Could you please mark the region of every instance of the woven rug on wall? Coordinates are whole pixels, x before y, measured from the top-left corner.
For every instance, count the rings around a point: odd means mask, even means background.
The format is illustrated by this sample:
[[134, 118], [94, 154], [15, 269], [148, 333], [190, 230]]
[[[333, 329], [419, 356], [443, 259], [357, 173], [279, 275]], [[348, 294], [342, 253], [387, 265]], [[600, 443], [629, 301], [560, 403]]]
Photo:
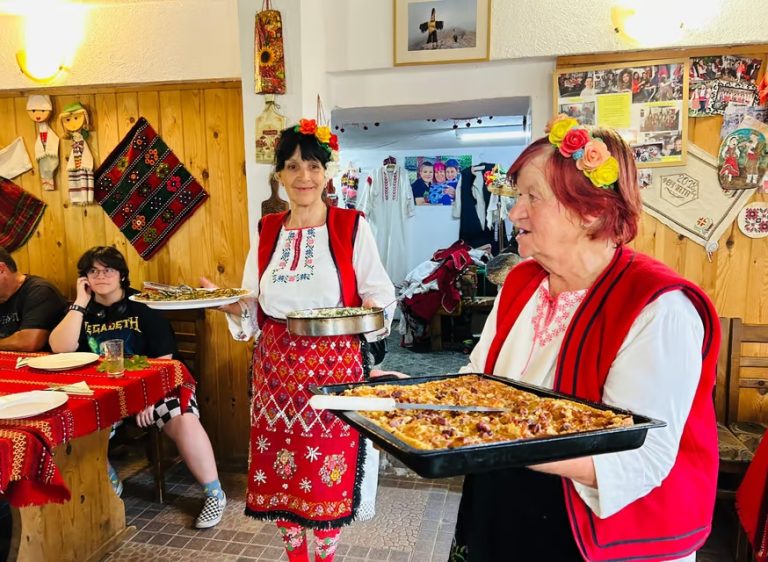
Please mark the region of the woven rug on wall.
[[26, 243], [35, 230], [41, 219], [46, 208], [46, 204], [7, 179], [0, 177], [0, 245], [11, 253]]
[[98, 168], [95, 173], [95, 199], [144, 260], [148, 260], [165, 244], [173, 233], [188, 219], [207, 198], [208, 194], [145, 119], [141, 116], [135, 125]]

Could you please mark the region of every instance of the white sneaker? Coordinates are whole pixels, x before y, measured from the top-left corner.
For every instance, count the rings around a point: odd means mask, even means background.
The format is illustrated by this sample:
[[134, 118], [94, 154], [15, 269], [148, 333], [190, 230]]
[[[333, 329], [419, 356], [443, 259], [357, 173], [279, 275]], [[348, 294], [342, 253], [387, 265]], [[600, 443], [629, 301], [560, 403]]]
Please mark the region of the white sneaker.
[[203, 507], [195, 522], [195, 527], [199, 529], [203, 529], [212, 527], [218, 524], [221, 520], [227, 503], [226, 495], [222, 490], [222, 494], [221, 498], [213, 497], [206, 497]]

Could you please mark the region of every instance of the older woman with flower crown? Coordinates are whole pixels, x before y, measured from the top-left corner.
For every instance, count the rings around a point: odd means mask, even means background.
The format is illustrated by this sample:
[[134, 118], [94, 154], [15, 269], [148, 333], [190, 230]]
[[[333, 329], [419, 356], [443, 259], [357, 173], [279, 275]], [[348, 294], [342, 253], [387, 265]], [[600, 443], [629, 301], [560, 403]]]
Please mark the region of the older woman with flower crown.
[[466, 476], [450, 560], [466, 562], [512, 560], [570, 561], [581, 560], [692, 560], [710, 531], [715, 496], [718, 456], [712, 394], [720, 336], [717, 315], [705, 292], [654, 259], [631, 250], [625, 245], [636, 236], [641, 208], [636, 168], [629, 147], [614, 130], [580, 127], [575, 120], [561, 115], [549, 126], [548, 135], [527, 147], [507, 173], [520, 195], [509, 215], [516, 227], [520, 255], [528, 258], [510, 271], [465, 370], [507, 377], [665, 420], [666, 427], [649, 431], [643, 446], [635, 450], [579, 458]]
[[379, 453], [364, 444], [359, 434], [328, 411], [316, 411], [308, 405], [310, 385], [336, 384], [362, 381], [369, 373], [365, 350], [366, 342], [356, 336], [302, 337], [287, 333], [285, 315], [299, 309], [342, 306], [387, 306], [387, 331], [395, 301], [394, 288], [380, 260], [370, 226], [358, 211], [326, 206], [321, 196], [338, 158], [338, 142], [327, 126], [318, 126], [314, 120], [301, 120], [297, 126], [283, 130], [276, 146], [276, 176], [284, 187], [291, 205], [288, 212], [265, 215], [260, 221], [245, 267], [243, 286], [253, 290], [255, 296], [226, 307], [230, 330], [237, 341], [256, 340], [253, 365], [250, 453], [246, 515], [277, 522], [290, 562], [309, 562], [305, 529], [313, 528], [315, 560], [332, 561], [342, 525], [373, 516]]

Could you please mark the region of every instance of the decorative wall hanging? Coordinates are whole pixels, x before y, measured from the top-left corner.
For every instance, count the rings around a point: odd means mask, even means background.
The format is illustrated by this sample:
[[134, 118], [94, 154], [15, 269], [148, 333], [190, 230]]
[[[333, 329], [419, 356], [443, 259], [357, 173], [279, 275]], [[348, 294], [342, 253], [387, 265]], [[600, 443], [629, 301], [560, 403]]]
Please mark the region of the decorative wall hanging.
[[265, 108], [261, 114], [256, 118], [256, 124], [255, 131], [256, 143], [255, 160], [259, 163], [274, 164], [275, 148], [277, 140], [281, 132], [286, 126], [286, 117], [277, 112], [278, 107], [273, 96], [265, 96]]
[[11, 179], [32, 169], [32, 165], [28, 155], [22, 138], [18, 137], [11, 143], [5, 147], [0, 149], [0, 178]]
[[768, 236], [768, 203], [762, 202], [749, 203], [738, 215], [738, 224], [739, 228], [743, 234], [750, 238], [756, 239]]
[[681, 165], [685, 164], [687, 137], [687, 79], [685, 60], [667, 60], [631, 62], [590, 67], [567, 68], [557, 69], [554, 75], [554, 114], [563, 113], [575, 118], [582, 124], [604, 126], [616, 129], [631, 146], [638, 166], [647, 167]]
[[136, 123], [104, 161], [96, 172], [96, 199], [118, 228], [126, 237], [143, 259], [149, 260], [206, 199], [208, 194], [189, 172], [144, 118], [140, 117]]
[[418, 0], [394, 0], [394, 66], [407, 65], [458, 62], [484, 61], [489, 59], [491, 0], [434, 0], [430, 1]]
[[51, 98], [47, 95], [32, 95], [27, 100], [26, 109], [29, 116], [37, 125], [37, 131], [34, 149], [43, 190], [51, 191], [55, 190], [54, 175], [59, 163], [59, 138], [56, 134], [48, 125], [52, 110]]
[[686, 166], [653, 169], [650, 185], [641, 191], [644, 210], [678, 233], [683, 235], [700, 244], [709, 252], [715, 251], [719, 239], [733, 222], [740, 211], [754, 193], [755, 189], [725, 191], [719, 186], [717, 159], [696, 146], [691, 144], [689, 148], [689, 158]]
[[759, 186], [761, 182], [766, 169], [766, 136], [759, 130], [745, 127], [737, 129], [723, 139], [719, 151], [718, 167], [720, 184], [723, 189], [751, 189]]
[[64, 108], [59, 117], [60, 122], [67, 138], [72, 138], [72, 146], [67, 165], [69, 198], [72, 203], [78, 205], [87, 205], [93, 203], [94, 175], [93, 171], [94, 165], [92, 154], [86, 142], [89, 132], [90, 123], [87, 111], [80, 103], [74, 103]]
[[33, 196], [11, 181], [0, 178], [0, 245], [8, 251], [13, 252], [27, 242], [42, 218], [46, 204]]
[[256, 14], [254, 36], [255, 58], [254, 70], [255, 92], [262, 94], [284, 94], [286, 90], [284, 53], [282, 23], [280, 12], [272, 9], [270, 0], [263, 0], [261, 11]]
[[271, 193], [270, 197], [262, 202], [261, 207], [262, 216], [267, 214], [283, 212], [289, 210], [289, 203], [281, 198], [279, 195], [279, 182], [276, 176], [273, 174], [270, 179], [270, 183]]

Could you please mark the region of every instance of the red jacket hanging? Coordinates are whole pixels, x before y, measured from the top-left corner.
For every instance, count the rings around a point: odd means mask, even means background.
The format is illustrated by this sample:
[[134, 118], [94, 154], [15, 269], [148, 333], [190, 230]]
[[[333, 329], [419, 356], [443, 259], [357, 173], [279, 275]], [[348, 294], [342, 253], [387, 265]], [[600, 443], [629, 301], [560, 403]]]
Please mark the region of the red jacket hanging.
[[[715, 497], [718, 465], [717, 432], [712, 398], [721, 333], [715, 308], [702, 290], [657, 261], [621, 246], [608, 267], [591, 287], [568, 327], [559, 353], [554, 385], [555, 390], [593, 401], [601, 401], [603, 388], [610, 368], [632, 324], [644, 307], [666, 292], [680, 289], [689, 298], [701, 317], [704, 329], [701, 375], [688, 418], [684, 427], [675, 464], [662, 484], [613, 515], [603, 519], [596, 517], [580, 497], [569, 479], [564, 479], [566, 506], [575, 540], [584, 558], [589, 561], [666, 560], [684, 557], [702, 546], [710, 532]], [[499, 304], [496, 336], [489, 349], [485, 371], [491, 374], [507, 335], [546, 273], [535, 261], [529, 259], [514, 268], [506, 280]]]
[[[357, 289], [357, 281], [353, 263], [354, 248], [359, 219], [364, 215], [359, 211], [334, 207], [328, 207], [326, 223], [329, 237], [330, 252], [338, 273], [342, 304], [347, 307], [360, 306], [362, 302]], [[290, 211], [264, 215], [259, 222], [258, 270], [260, 280], [267, 268], [275, 250], [284, 221]], [[259, 304], [258, 307], [258, 324], [263, 326], [264, 314]]]

